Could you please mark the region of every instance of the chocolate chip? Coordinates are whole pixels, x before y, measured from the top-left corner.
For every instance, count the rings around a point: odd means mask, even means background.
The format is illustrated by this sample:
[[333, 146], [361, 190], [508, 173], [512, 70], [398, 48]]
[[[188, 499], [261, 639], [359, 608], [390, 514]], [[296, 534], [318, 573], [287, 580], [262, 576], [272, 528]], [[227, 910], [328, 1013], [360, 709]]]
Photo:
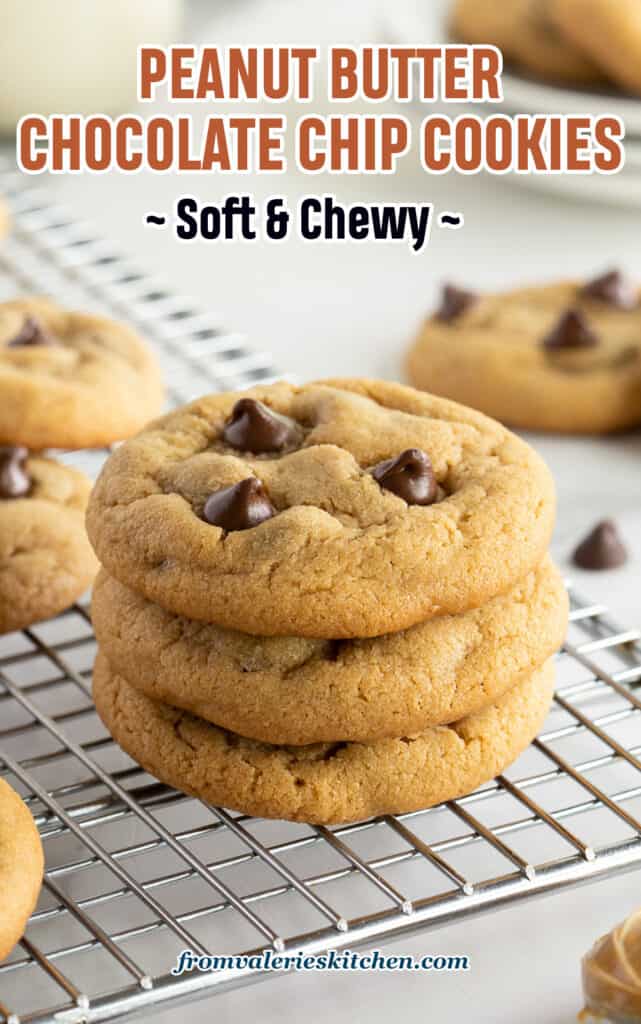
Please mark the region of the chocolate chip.
[[276, 514], [276, 510], [272, 505], [261, 481], [254, 477], [249, 477], [239, 483], [212, 493], [206, 500], [203, 511], [203, 519], [210, 524], [218, 526], [229, 532], [253, 528]]
[[438, 487], [429, 457], [421, 449], [407, 449], [397, 457], [379, 463], [371, 471], [374, 478], [385, 489], [395, 494], [411, 505], [425, 506], [434, 503], [438, 496]]
[[616, 524], [610, 520], [604, 520], [596, 525], [576, 549], [573, 554], [573, 562], [579, 567], [590, 570], [603, 570], [616, 568], [622, 566], [627, 560], [627, 551], [618, 531]]
[[30, 491], [32, 482], [26, 467], [28, 452], [26, 448], [21, 446], [0, 446], [0, 499], [13, 499], [26, 496]]
[[592, 347], [596, 346], [599, 342], [597, 335], [593, 332], [582, 312], [576, 309], [569, 309], [561, 315], [560, 319], [542, 341], [543, 346], [549, 350], [569, 349]]
[[256, 453], [276, 452], [297, 445], [302, 437], [302, 431], [294, 420], [275, 412], [259, 401], [244, 397], [235, 404], [230, 418], [225, 425], [223, 435], [225, 442], [238, 450]]
[[32, 317], [27, 317], [18, 333], [8, 342], [8, 347], [50, 346], [55, 344], [53, 338], [46, 332], [38, 321]]
[[478, 301], [478, 295], [473, 292], [464, 290], [450, 284], [445, 284], [442, 289], [441, 304], [436, 313], [436, 318], [441, 321], [446, 322], [451, 322], [459, 317], [464, 312]]
[[627, 310], [635, 308], [639, 302], [637, 291], [629, 280], [619, 270], [612, 270], [588, 282], [582, 289], [582, 294], [587, 297], [599, 300], [616, 308]]

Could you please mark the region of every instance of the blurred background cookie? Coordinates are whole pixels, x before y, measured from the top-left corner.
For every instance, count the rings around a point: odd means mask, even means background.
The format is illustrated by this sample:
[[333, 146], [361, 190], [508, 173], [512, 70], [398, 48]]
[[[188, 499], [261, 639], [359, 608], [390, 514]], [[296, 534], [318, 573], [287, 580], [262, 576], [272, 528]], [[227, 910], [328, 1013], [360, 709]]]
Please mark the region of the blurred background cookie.
[[601, 433], [623, 429], [641, 422], [641, 305], [639, 291], [615, 270], [586, 282], [561, 282], [491, 295], [480, 295], [448, 285], [444, 288], [440, 308], [424, 324], [406, 359], [409, 379], [414, 385], [472, 406], [515, 427], [571, 433]]
[[92, 484], [82, 473], [48, 459], [29, 455], [23, 447], [1, 446], [0, 451], [0, 633], [7, 633], [50, 617], [64, 610], [83, 594], [93, 581], [97, 565], [84, 530], [84, 512]]
[[501, 48], [507, 64], [512, 63], [530, 73], [544, 78], [575, 83], [591, 84], [599, 82], [603, 76], [597, 63], [590, 58], [583, 47], [574, 44], [561, 32], [551, 15], [554, 4], [546, 0], [455, 0], [451, 18], [451, 29], [454, 37], [466, 43], [489, 43]]
[[554, 23], [570, 42], [601, 67], [610, 78], [625, 90], [641, 96], [641, 3], [637, 0], [557, 0], [551, 7], [550, 14]]
[[67, 310], [44, 298], [22, 298], [0, 304], [0, 443], [22, 444], [32, 449], [101, 447], [130, 436], [162, 410], [163, 388], [156, 360], [135, 332], [124, 324], [97, 315]]

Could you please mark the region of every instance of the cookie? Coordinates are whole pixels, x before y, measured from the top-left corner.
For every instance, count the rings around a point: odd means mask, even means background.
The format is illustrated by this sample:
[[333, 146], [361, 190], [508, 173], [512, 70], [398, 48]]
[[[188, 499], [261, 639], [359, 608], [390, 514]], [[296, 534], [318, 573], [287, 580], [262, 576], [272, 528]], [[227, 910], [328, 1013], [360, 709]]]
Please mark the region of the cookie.
[[20, 629], [59, 613], [80, 597], [92, 582], [97, 570], [97, 564], [86, 535], [83, 519], [91, 483], [82, 473], [46, 458], [31, 456], [21, 447], [0, 447], [0, 634]]
[[101, 447], [134, 434], [163, 408], [163, 392], [158, 368], [152, 355], [133, 331], [124, 325], [103, 317], [65, 310], [44, 298], [24, 298], [0, 304], [0, 443], [22, 444], [32, 449]]
[[522, 70], [541, 78], [581, 84], [596, 84], [604, 77], [597, 62], [587, 56], [587, 49], [560, 31], [553, 14], [558, 0], [456, 0], [451, 21], [453, 35], [462, 42], [474, 44], [492, 44], [501, 49], [507, 64], [513, 64]]
[[255, 388], [241, 396], [232, 393], [205, 397], [167, 416], [118, 449], [107, 461], [92, 495], [87, 516], [89, 534], [100, 561], [114, 577], [174, 613], [252, 634], [337, 638], [366, 637], [405, 629], [436, 614], [460, 613], [506, 591], [540, 563], [547, 548], [554, 517], [554, 491], [549, 471], [530, 447], [496, 423], [460, 406], [391, 383], [350, 380], [298, 387], [285, 383]]
[[468, 404], [514, 427], [572, 433], [601, 433], [624, 429], [641, 422], [641, 293], [615, 270], [587, 282], [570, 281], [481, 296], [446, 285], [439, 310], [425, 322], [408, 356], [408, 376], [414, 385]]
[[22, 936], [29, 918], [34, 910], [41, 889], [44, 867], [43, 849], [37, 828], [28, 809], [18, 795], [7, 783], [0, 779], [0, 962], [5, 959]]
[[97, 658], [94, 676], [94, 697], [100, 717], [118, 744], [147, 771], [161, 781], [208, 802], [256, 816], [323, 824], [344, 823], [380, 814], [409, 812], [466, 794], [505, 769], [533, 739], [547, 715], [554, 684], [554, 669], [551, 662], [515, 687], [487, 709], [449, 726], [440, 726], [399, 739], [385, 739], [369, 743], [316, 744], [304, 747], [275, 746], [245, 739], [177, 709], [149, 699], [112, 671], [104, 655]]
[[555, 0], [551, 13], [555, 23], [572, 43], [580, 48], [620, 86], [636, 95], [641, 95], [641, 6], [637, 0]]
[[179, 707], [228, 730], [271, 744], [305, 745], [318, 742], [371, 740], [423, 731], [430, 726], [455, 721], [496, 701], [515, 683], [535, 672], [562, 644], [567, 624], [568, 602], [563, 580], [547, 558], [542, 566], [505, 595], [461, 615], [437, 617], [403, 632], [369, 640], [329, 641], [290, 637], [259, 638], [182, 618], [159, 608], [101, 571], [93, 591], [92, 616], [97, 639], [112, 668], [149, 697]]

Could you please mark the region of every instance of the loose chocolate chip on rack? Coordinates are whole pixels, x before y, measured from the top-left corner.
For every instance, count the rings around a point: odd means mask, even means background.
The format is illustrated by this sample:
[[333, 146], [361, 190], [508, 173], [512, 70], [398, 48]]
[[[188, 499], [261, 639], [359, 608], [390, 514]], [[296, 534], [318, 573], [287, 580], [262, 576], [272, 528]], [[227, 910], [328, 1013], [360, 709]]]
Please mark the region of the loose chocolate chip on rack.
[[444, 322], [450, 322], [458, 318], [464, 312], [478, 301], [478, 295], [473, 292], [464, 290], [450, 284], [445, 284], [442, 289], [441, 304], [436, 313], [436, 318]]
[[26, 462], [28, 455], [27, 448], [20, 446], [0, 446], [0, 499], [13, 499], [26, 496], [30, 492], [32, 482], [26, 468]]
[[587, 297], [599, 300], [619, 309], [628, 310], [635, 308], [638, 304], [638, 296], [636, 290], [630, 281], [619, 270], [612, 270], [588, 282], [582, 290], [582, 294]]
[[286, 448], [296, 446], [302, 438], [302, 431], [296, 422], [288, 417], [275, 412], [259, 401], [244, 397], [235, 404], [230, 418], [225, 425], [223, 435], [225, 442], [238, 450], [257, 454], [282, 451]]
[[397, 457], [381, 462], [371, 470], [373, 476], [383, 488], [390, 491], [411, 505], [429, 505], [434, 503], [438, 496], [438, 487], [429, 457], [421, 449], [406, 449]]
[[562, 316], [542, 342], [545, 349], [552, 350], [583, 348], [596, 346], [599, 342], [597, 335], [592, 331], [585, 317], [579, 310], [569, 308]]
[[20, 330], [8, 343], [8, 347], [50, 346], [55, 344], [53, 338], [46, 332], [35, 318], [27, 316]]
[[206, 500], [203, 511], [203, 517], [209, 524], [218, 526], [229, 532], [253, 528], [275, 515], [276, 511], [272, 505], [261, 481], [254, 477], [249, 477], [239, 483], [212, 493]]
[[604, 520], [596, 525], [573, 553], [573, 562], [579, 567], [590, 570], [605, 570], [619, 567], [627, 561], [627, 551], [622, 541], [615, 523], [610, 520]]

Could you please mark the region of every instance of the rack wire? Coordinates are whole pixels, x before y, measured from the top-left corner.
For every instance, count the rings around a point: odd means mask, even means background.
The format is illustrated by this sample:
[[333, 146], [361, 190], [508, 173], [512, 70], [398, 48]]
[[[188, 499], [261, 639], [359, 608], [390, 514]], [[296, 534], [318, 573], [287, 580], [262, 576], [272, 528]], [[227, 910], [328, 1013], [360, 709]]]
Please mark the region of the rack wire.
[[[469, 796], [426, 811], [328, 828], [254, 819], [204, 804], [157, 783], [115, 745], [95, 715], [90, 684], [95, 645], [86, 604], [81, 602], [56, 619], [0, 639], [0, 774], [23, 795], [42, 833], [47, 865], [42, 895], [21, 944], [0, 968], [0, 1024], [107, 1021], [200, 997], [267, 976], [249, 967], [175, 976], [170, 973], [182, 948], [221, 956], [269, 949], [312, 952], [365, 947], [530, 897], [630, 869], [641, 863], [641, 690], [641, 632], [618, 628], [601, 604], [587, 602], [572, 593], [570, 635], [558, 658], [558, 689], [544, 732], [506, 773]], [[137, 325], [154, 344], [171, 386], [171, 401], [184, 401], [207, 389], [237, 388], [275, 376], [270, 356], [251, 350], [241, 337], [225, 332], [215, 317], [155, 281], [54, 202], [47, 189], [23, 180], [6, 157], [0, 156], [0, 192], [10, 199], [14, 217], [13, 237], [0, 247], [0, 298], [24, 292], [52, 293], [65, 302], [120, 316]], [[64, 456], [95, 473], [105, 453], [75, 453]]]

